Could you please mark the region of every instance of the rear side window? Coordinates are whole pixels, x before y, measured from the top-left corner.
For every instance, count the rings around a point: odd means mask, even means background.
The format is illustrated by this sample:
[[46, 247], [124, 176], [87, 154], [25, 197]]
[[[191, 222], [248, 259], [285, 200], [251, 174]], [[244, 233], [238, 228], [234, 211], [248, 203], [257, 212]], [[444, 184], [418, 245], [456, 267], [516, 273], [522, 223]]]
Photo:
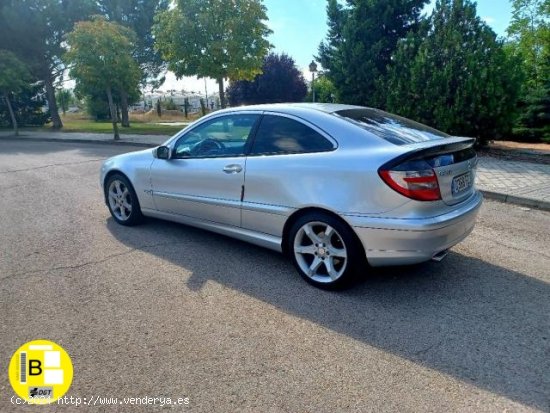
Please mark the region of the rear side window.
[[251, 152], [252, 155], [265, 154], [279, 154], [302, 153], [330, 151], [334, 149], [334, 145], [327, 139], [311, 128], [297, 121], [282, 116], [266, 115], [262, 119], [258, 129]]
[[348, 109], [335, 112], [336, 115], [363, 128], [381, 138], [391, 143], [398, 145], [402, 145], [427, 141], [438, 140], [450, 137], [449, 135], [425, 125], [415, 122], [411, 120], [376, 109], [365, 108], [363, 109]]

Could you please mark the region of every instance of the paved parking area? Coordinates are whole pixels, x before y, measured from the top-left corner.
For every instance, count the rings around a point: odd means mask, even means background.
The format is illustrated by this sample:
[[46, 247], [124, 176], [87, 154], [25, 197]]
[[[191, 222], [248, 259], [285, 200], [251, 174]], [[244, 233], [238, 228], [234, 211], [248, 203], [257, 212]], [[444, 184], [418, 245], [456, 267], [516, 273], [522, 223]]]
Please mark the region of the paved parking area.
[[[170, 409], [200, 412], [419, 412], [515, 412], [548, 411], [550, 396], [550, 319], [550, 253], [550, 213], [486, 200], [474, 232], [440, 263], [372, 271], [356, 288], [338, 293], [321, 291], [303, 283], [287, 260], [273, 252], [193, 228], [155, 220], [133, 228], [115, 225], [103, 203], [96, 176], [102, 159], [134, 148], [62, 143], [0, 142], [0, 248], [0, 367], [0, 412], [31, 411], [9, 403], [12, 394], [5, 367], [14, 350], [30, 339], [45, 338], [61, 344], [72, 357], [75, 374], [68, 396], [135, 397], [189, 397], [189, 406]], [[115, 406], [94, 407], [96, 412], [165, 410], [148, 406]], [[74, 406], [48, 406], [40, 411], [77, 411]]]
[[476, 182], [480, 189], [529, 199], [542, 201], [550, 203], [550, 165], [540, 164], [518, 161], [504, 160], [487, 156], [479, 158], [477, 181]]

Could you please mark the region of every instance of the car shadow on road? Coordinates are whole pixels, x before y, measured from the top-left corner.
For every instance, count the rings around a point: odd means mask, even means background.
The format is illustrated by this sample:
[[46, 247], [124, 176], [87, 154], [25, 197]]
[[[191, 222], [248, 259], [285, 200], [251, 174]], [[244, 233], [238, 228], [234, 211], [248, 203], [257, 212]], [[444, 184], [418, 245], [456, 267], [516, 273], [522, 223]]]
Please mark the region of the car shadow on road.
[[215, 282], [263, 301], [283, 311], [375, 347], [523, 404], [544, 410], [548, 408], [549, 335], [550, 286], [528, 275], [506, 269], [475, 258], [452, 252], [444, 261], [403, 268], [389, 268], [372, 271], [363, 281], [346, 291], [330, 292], [319, 290], [306, 284], [282, 255], [232, 239], [182, 225], [151, 219], [143, 226], [131, 228], [121, 227], [109, 218], [106, 224], [111, 233], [126, 246], [149, 253], [192, 272], [192, 276], [181, 285], [197, 292], [208, 282]]

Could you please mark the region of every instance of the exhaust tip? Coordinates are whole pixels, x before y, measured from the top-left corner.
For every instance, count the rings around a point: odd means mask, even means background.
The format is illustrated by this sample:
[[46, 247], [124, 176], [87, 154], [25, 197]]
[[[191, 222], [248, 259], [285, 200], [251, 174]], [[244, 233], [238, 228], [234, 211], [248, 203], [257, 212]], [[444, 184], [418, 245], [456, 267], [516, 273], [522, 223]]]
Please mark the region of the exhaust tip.
[[448, 249], [441, 251], [432, 256], [432, 260], [438, 262], [442, 261], [447, 255], [449, 251]]

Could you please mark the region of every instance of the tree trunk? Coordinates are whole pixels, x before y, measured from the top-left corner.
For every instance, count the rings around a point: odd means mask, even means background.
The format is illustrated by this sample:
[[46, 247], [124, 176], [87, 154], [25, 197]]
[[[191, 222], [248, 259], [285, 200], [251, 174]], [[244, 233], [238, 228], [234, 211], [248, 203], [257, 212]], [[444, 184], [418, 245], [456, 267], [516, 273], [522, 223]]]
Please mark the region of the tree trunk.
[[121, 123], [122, 127], [129, 127], [130, 125], [129, 121], [128, 106], [128, 96], [127, 91], [123, 89], [120, 91], [121, 95], [121, 116], [122, 118]]
[[226, 106], [225, 101], [224, 80], [223, 77], [222, 77], [217, 80], [219, 87], [220, 105], [223, 110]]
[[60, 129], [64, 126], [59, 115], [57, 104], [55, 97], [55, 90], [53, 86], [53, 80], [50, 75], [47, 75], [44, 81], [45, 83], [46, 92], [48, 104], [52, 120], [52, 127], [55, 129]]
[[14, 133], [17, 137], [19, 135], [17, 122], [13, 110], [8, 94], [7, 93], [4, 97], [5, 100], [8, 108], [12, 123], [14, 132]]
[[114, 135], [114, 140], [118, 140], [120, 139], [118, 127], [117, 122], [117, 115], [115, 106], [113, 102], [112, 92], [110, 86], [109, 88], [108, 86], [106, 90], [108, 99], [110, 114], [112, 122]]

